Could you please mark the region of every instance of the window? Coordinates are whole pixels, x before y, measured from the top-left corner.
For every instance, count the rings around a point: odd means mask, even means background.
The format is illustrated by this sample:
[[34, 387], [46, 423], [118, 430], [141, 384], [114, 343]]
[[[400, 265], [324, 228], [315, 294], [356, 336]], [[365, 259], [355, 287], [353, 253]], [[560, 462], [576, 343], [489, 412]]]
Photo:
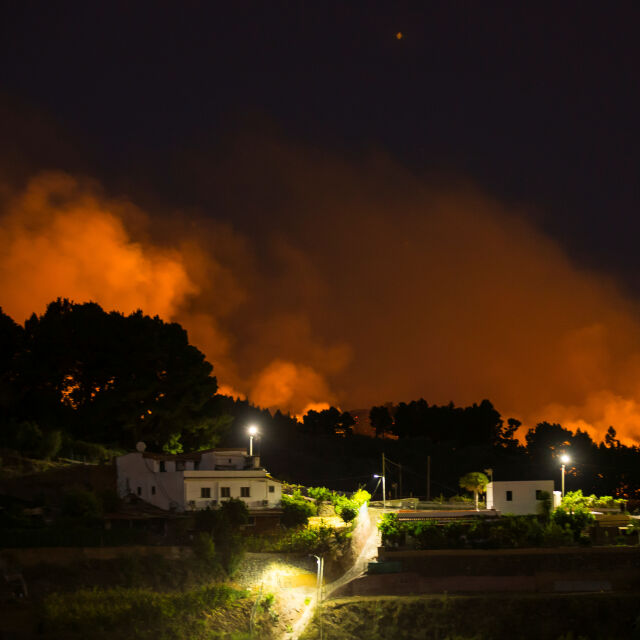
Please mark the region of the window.
[[512, 491], [508, 490], [507, 492], [506, 490], [506, 501], [512, 501]]
[[141, 497], [142, 489], [139, 485], [137, 488], [137, 495]]
[[535, 491], [536, 496], [536, 500], [541, 500], [543, 499], [542, 494], [543, 493], [541, 489], [540, 491], [539, 489]]
[[156, 488], [155, 486], [151, 486], [151, 494], [154, 495], [156, 494]]
[[250, 497], [250, 487], [241, 487], [241, 497]]
[[272, 485], [269, 485], [269, 488], [268, 489], [269, 493], [274, 493], [275, 489], [276, 488]]
[[164, 460], [163, 460], [159, 462], [159, 471], [162, 472], [166, 472], [166, 464]]
[[177, 460], [175, 463], [176, 472], [177, 471], [184, 471], [185, 469], [185, 462], [183, 461]]
[[220, 492], [221, 498], [230, 498], [230, 487], [221, 487]]
[[211, 489], [208, 487], [201, 487], [201, 498], [210, 498], [211, 496]]

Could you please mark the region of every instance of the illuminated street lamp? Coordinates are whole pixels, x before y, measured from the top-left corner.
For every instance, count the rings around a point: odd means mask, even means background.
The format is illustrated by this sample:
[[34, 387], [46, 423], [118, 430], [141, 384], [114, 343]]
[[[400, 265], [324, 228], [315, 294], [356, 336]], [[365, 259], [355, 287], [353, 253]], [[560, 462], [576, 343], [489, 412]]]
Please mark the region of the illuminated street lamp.
[[383, 509], [386, 509], [386, 491], [385, 476], [383, 475], [374, 474], [373, 478], [381, 478], [382, 480], [383, 501]]
[[249, 437], [249, 456], [253, 456], [253, 441], [254, 437], [258, 434], [258, 429], [255, 425], [251, 425], [248, 429]]
[[567, 454], [563, 454], [559, 457], [562, 464], [561, 469], [561, 494], [563, 498], [565, 494], [565, 465], [570, 462], [570, 458]]

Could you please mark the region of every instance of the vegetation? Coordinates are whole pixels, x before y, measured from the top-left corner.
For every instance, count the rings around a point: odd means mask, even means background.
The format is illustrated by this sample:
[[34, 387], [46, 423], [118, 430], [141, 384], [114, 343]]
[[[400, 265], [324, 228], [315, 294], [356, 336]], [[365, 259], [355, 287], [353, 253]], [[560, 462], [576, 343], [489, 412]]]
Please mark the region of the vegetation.
[[[117, 634], [140, 639], [206, 639], [229, 638], [230, 634], [220, 628], [220, 611], [240, 606], [247, 612], [251, 604], [248, 592], [240, 591], [224, 585], [215, 585], [165, 593], [139, 588], [88, 589], [67, 593], [54, 593], [45, 598], [42, 608], [42, 627], [45, 637], [58, 637], [81, 638], [85, 637], [112, 638]], [[247, 624], [245, 637], [249, 637]]]
[[220, 509], [208, 509], [196, 511], [194, 515], [196, 528], [201, 534], [196, 540], [194, 550], [201, 555], [204, 561], [209, 563], [214, 568], [218, 563], [230, 577], [234, 574], [243, 556], [244, 550], [244, 543], [240, 531], [240, 527], [248, 522], [248, 510], [245, 503], [241, 499], [233, 498], [222, 503]]
[[474, 494], [475, 507], [478, 511], [478, 499], [479, 493], [484, 492], [489, 481], [488, 477], [483, 472], [469, 472], [460, 478], [459, 483], [460, 487], [473, 492]]
[[420, 638], [431, 638], [445, 640], [518, 640], [601, 640], [608, 639], [625, 640], [637, 637], [638, 628], [636, 621], [638, 614], [637, 597], [636, 593], [575, 594], [559, 596], [555, 594], [500, 594], [485, 596], [460, 596], [362, 597], [333, 600], [323, 604], [321, 618], [317, 615], [300, 640], [316, 640], [321, 637], [325, 640], [392, 640]]
[[0, 311], [0, 323], [3, 328], [3, 348], [0, 352], [0, 445], [27, 455], [48, 459], [91, 444], [130, 449], [141, 439], [152, 449], [175, 452], [213, 446], [231, 420], [218, 410], [216, 398], [217, 382], [202, 353], [188, 343], [186, 332], [177, 324], [146, 316], [139, 311], [127, 316], [115, 312], [107, 313], [94, 303], [78, 304], [59, 299], [49, 304], [43, 316], [32, 316], [22, 328]]
[[297, 527], [307, 524], [309, 517], [315, 516], [317, 512], [317, 508], [314, 503], [304, 498], [298, 489], [291, 495], [283, 494], [281, 499], [283, 511], [282, 523], [286, 528]]
[[565, 519], [559, 518], [548, 523], [540, 522], [536, 516], [519, 516], [507, 515], [495, 520], [479, 519], [472, 522], [463, 522], [457, 521], [445, 524], [439, 524], [434, 521], [418, 521], [400, 522], [396, 514], [385, 514], [379, 524], [383, 545], [388, 547], [403, 546], [419, 549], [439, 549], [478, 548], [489, 549], [567, 546], [588, 541], [580, 537], [587, 523], [579, 517]]

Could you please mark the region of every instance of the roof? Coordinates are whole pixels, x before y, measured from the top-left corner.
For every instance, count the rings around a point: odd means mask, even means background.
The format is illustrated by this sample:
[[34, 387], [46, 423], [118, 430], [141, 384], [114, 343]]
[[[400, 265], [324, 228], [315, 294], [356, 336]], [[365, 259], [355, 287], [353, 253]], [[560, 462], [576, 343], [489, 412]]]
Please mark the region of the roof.
[[236, 447], [230, 448], [216, 448], [203, 450], [195, 452], [176, 454], [159, 453], [146, 451], [142, 453], [142, 457], [157, 460], [173, 461], [176, 460], [190, 460], [199, 461], [204, 453], [223, 453], [240, 452], [247, 456], [247, 452], [246, 448]]

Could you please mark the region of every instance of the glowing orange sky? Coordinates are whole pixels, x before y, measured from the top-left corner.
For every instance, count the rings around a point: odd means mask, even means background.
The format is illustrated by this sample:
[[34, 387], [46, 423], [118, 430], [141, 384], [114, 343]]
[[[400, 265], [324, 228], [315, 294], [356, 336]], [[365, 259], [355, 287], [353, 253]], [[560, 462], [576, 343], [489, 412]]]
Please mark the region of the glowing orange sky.
[[[137, 308], [183, 324], [214, 365], [219, 384], [263, 406], [299, 412], [311, 404], [329, 402], [348, 409], [423, 397], [430, 402], [465, 404], [489, 398], [504, 416], [516, 416], [530, 425], [543, 419], [589, 430], [598, 439], [612, 423], [623, 440], [640, 440], [640, 324], [637, 304], [610, 278], [573, 264], [561, 247], [534, 226], [523, 213], [467, 186], [441, 186], [410, 175], [386, 159], [375, 158], [361, 167], [279, 146], [263, 181], [276, 183], [285, 197], [265, 206], [264, 225], [256, 231], [261, 244], [232, 226], [204, 217], [159, 219], [153, 211], [143, 212], [129, 202], [106, 195], [95, 184], [61, 173], [35, 174], [26, 188], [12, 191], [4, 200], [0, 225], [0, 305], [19, 323], [57, 297], [96, 301], [105, 308], [129, 313]], [[260, 207], [260, 190], [253, 196]]]

